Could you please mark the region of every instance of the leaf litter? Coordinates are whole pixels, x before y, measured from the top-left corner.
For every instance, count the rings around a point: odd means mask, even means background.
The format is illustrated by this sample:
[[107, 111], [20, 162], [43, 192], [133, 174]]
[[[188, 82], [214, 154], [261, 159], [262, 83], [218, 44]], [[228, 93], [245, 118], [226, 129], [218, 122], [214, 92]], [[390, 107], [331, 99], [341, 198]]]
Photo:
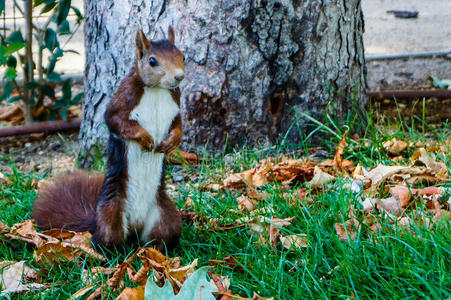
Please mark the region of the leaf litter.
[[[339, 239], [353, 241], [360, 235], [376, 235], [385, 230], [382, 222], [386, 221], [408, 231], [411, 226], [420, 224], [432, 229], [439, 220], [450, 218], [450, 199], [446, 199], [447, 188], [432, 186], [449, 182], [448, 169], [435, 153], [449, 152], [449, 147], [420, 144], [413, 145], [394, 138], [383, 145], [390, 157], [402, 157], [411, 146], [418, 149], [410, 158], [407, 165], [380, 165], [368, 169], [343, 158], [346, 151], [346, 132], [337, 146], [334, 157], [321, 162], [300, 158], [292, 158], [285, 155], [278, 158], [267, 158], [251, 169], [227, 175], [222, 181], [206, 185], [201, 188], [214, 193], [227, 190], [239, 192], [236, 201], [238, 218], [230, 218], [224, 214], [222, 218], [214, 218], [193, 212], [196, 203], [190, 197], [181, 213], [184, 218], [198, 228], [208, 226], [210, 230], [231, 230], [241, 227], [247, 227], [249, 236], [256, 238], [255, 247], [263, 246], [284, 251], [298, 251], [309, 246], [309, 236], [304, 233], [294, 233], [289, 229], [295, 217], [279, 218], [267, 202], [273, 196], [265, 191], [270, 185], [291, 206], [309, 206], [317, 204], [316, 197], [328, 191], [332, 185], [340, 184], [363, 200], [359, 205], [349, 205], [349, 213], [333, 225]], [[179, 257], [169, 258], [152, 248], [140, 248], [123, 262], [112, 267], [94, 266], [83, 271], [83, 279], [87, 285], [73, 294], [73, 298], [87, 296], [89, 300], [108, 296], [109, 291], [120, 293], [118, 299], [143, 299], [146, 295], [166, 293], [170, 299], [190, 297], [200, 292], [204, 299], [215, 296], [219, 299], [245, 299], [230, 292], [230, 279], [213, 273], [204, 267], [197, 269], [197, 259], [183, 266]], [[37, 264], [55, 264], [61, 261], [76, 261], [80, 257], [89, 257], [99, 262], [105, 262], [105, 258], [91, 247], [89, 233], [77, 233], [63, 230], [35, 231], [33, 220], [27, 220], [10, 227], [0, 223], [1, 234], [5, 239], [22, 241], [36, 247], [34, 255]], [[40, 282], [40, 275], [32, 276], [34, 269], [29, 267], [23, 262], [3, 262], [1, 266], [8, 276], [2, 278], [2, 289], [8, 292], [24, 292], [48, 287]], [[253, 268], [240, 261], [238, 257], [229, 256], [222, 259], [210, 259], [211, 266], [224, 266], [235, 272], [244, 272]], [[201, 159], [188, 153], [179, 152], [178, 161], [183, 164], [194, 164]], [[125, 287], [126, 277], [137, 286]], [[139, 261], [140, 269], [135, 269], [131, 264]], [[255, 294], [252, 299], [267, 299]], [[426, 212], [415, 210], [424, 207]], [[343, 177], [344, 183], [337, 180]], [[107, 277], [103, 284], [101, 278]], [[380, 196], [388, 194], [385, 198]]]

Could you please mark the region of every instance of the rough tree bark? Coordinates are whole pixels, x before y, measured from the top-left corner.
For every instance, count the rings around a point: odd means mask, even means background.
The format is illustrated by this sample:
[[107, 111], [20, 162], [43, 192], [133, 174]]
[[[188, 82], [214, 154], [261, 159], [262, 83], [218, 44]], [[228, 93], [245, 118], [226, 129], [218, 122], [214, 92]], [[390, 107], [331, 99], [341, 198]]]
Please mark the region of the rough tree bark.
[[[363, 47], [363, 18], [360, 0], [185, 0], [139, 0], [97, 1], [85, 0], [85, 39], [87, 54], [85, 81], [86, 96], [80, 139], [82, 149], [88, 149], [97, 142], [104, 142], [107, 135], [103, 120], [103, 111], [124, 75], [128, 72], [134, 61], [134, 38], [136, 30], [140, 26], [150, 37], [161, 38], [170, 24], [176, 28], [176, 44], [186, 55], [186, 79], [182, 85], [182, 110], [185, 145], [204, 146], [221, 147], [226, 141], [232, 145], [243, 142], [254, 144], [263, 141], [275, 141], [280, 134], [286, 134], [293, 122], [299, 122], [296, 111], [324, 112], [330, 101], [330, 91], [337, 91], [332, 105], [341, 117], [352, 107], [351, 98], [361, 107], [366, 106], [366, 72]], [[292, 129], [287, 136], [292, 141], [298, 140], [299, 132]]]

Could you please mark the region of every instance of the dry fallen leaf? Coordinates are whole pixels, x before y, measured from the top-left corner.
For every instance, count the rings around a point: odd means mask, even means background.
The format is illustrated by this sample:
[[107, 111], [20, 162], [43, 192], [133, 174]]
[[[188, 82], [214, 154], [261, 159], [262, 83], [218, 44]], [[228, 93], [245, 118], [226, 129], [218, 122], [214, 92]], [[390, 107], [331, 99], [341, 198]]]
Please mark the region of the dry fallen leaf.
[[4, 261], [0, 263], [1, 277], [1, 281], [2, 293], [21, 293], [29, 291], [42, 289], [48, 287], [42, 284], [36, 283], [40, 280], [40, 276], [37, 271], [25, 265], [25, 261], [16, 262], [12, 261]]
[[18, 105], [11, 105], [7, 106], [0, 106], [0, 121], [6, 121], [15, 124], [19, 123], [24, 117], [24, 113], [20, 106]]
[[409, 145], [407, 142], [394, 138], [384, 143], [383, 144], [384, 149], [388, 152], [393, 156], [396, 156], [403, 152], [407, 149]]
[[345, 132], [342, 138], [337, 146], [333, 161], [333, 164], [336, 168], [339, 173], [341, 173], [343, 169], [342, 164], [342, 155], [344, 154], [344, 150], [346, 145], [346, 138], [348, 131], [345, 131]]
[[40, 262], [56, 263], [63, 260], [73, 261], [80, 256], [89, 256], [100, 260], [105, 261], [104, 257], [93, 249], [90, 242], [91, 236], [90, 232], [85, 232], [79, 233], [65, 230], [55, 229], [42, 232], [37, 232], [34, 226], [34, 220], [28, 220], [15, 224], [10, 229], [4, 225], [2, 234], [6, 239], [19, 240], [32, 244], [37, 248], [34, 254], [35, 259]]
[[312, 188], [319, 188], [326, 184], [334, 181], [335, 179], [335, 177], [324, 172], [317, 166], [315, 166], [314, 171], [314, 176], [311, 181], [310, 181], [306, 184]]
[[432, 153], [428, 153], [426, 149], [422, 148], [418, 150], [412, 155], [411, 160], [412, 161], [414, 165], [423, 165], [427, 168], [433, 171], [434, 174], [440, 177], [447, 177], [448, 175], [448, 171], [446, 165], [442, 162], [437, 162], [435, 159], [435, 155]]
[[297, 248], [304, 248], [308, 247], [308, 242], [307, 235], [305, 234], [299, 234], [295, 235], [281, 236], [280, 239], [281, 242], [284, 247], [289, 250], [294, 250]]
[[[227, 266], [231, 268], [236, 271], [240, 271], [243, 272], [246, 270], [241, 266], [244, 265], [243, 263], [234, 257], [230, 256], [228, 256], [221, 260], [210, 259], [209, 261], [210, 265], [215, 266], [222, 265]], [[249, 270], [251, 270], [252, 269], [248, 266], [245, 267]]]
[[418, 175], [423, 174], [427, 171], [419, 168], [408, 167], [406, 166], [394, 166], [378, 165], [377, 167], [368, 172], [368, 174], [364, 177], [371, 180], [371, 184], [373, 188], [377, 187], [387, 179], [392, 176], [396, 174]]
[[244, 196], [241, 196], [237, 198], [238, 206], [240, 210], [245, 211], [243, 210], [251, 211], [255, 209], [255, 206], [258, 202], [252, 199], [250, 199]]
[[131, 287], [126, 287], [116, 299], [117, 300], [143, 300], [144, 298], [145, 285], [141, 285], [141, 286], [130, 288]]

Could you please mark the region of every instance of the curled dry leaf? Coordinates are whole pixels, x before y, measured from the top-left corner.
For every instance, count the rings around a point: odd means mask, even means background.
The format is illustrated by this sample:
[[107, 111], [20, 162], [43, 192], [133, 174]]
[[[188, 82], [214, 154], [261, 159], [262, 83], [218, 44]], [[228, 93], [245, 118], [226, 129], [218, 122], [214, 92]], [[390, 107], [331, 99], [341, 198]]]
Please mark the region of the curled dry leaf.
[[104, 261], [106, 260], [102, 255], [98, 253], [92, 248], [90, 243], [91, 235], [89, 232], [84, 232], [80, 233], [58, 229], [54, 229], [42, 232], [37, 232], [34, 226], [34, 220], [27, 220], [16, 224], [9, 228], [3, 225], [3, 230], [2, 234], [6, 239], [19, 240], [32, 244], [37, 248], [34, 254], [35, 259], [39, 262], [55, 263], [64, 260], [74, 261], [77, 258], [81, 256], [87, 256]]
[[[234, 257], [230, 256], [228, 256], [221, 260], [210, 259], [209, 261], [210, 265], [215, 267], [219, 265], [223, 265], [231, 268], [236, 271], [239, 271], [244, 272], [245, 270], [243, 267], [244, 263], [243, 263]], [[246, 268], [250, 270], [251, 269], [248, 265]]]
[[394, 138], [384, 143], [383, 144], [384, 149], [388, 152], [393, 156], [396, 156], [400, 154], [405, 151], [408, 147], [409, 145], [407, 142]]
[[433, 153], [428, 153], [426, 149], [422, 148], [418, 150], [412, 155], [411, 160], [412, 161], [414, 165], [422, 165], [426, 166], [426, 168], [430, 169], [436, 175], [440, 177], [447, 177], [448, 175], [448, 171], [446, 165], [442, 162], [437, 162]]
[[0, 173], [0, 185], [7, 185], [12, 183], [12, 182], [6, 175], [1, 172]]
[[24, 113], [20, 106], [18, 105], [10, 105], [8, 106], [1, 106], [0, 109], [0, 121], [6, 121], [15, 124], [19, 123], [24, 117]]
[[280, 236], [280, 240], [282, 244], [286, 249], [290, 250], [294, 250], [298, 248], [304, 248], [308, 247], [308, 239], [306, 234], [294, 234], [296, 235]]
[[373, 188], [378, 186], [391, 176], [398, 174], [417, 175], [424, 174], [425, 170], [418, 168], [409, 167], [405, 166], [394, 166], [378, 165], [377, 167], [370, 171], [368, 173], [365, 177], [371, 180], [371, 183]]
[[334, 181], [335, 179], [335, 177], [324, 172], [317, 166], [315, 166], [314, 171], [314, 176], [311, 181], [310, 181], [306, 184], [312, 188], [319, 188], [326, 184]]
[[2, 293], [20, 293], [47, 288], [47, 286], [42, 284], [36, 283], [40, 281], [40, 277], [39, 273], [35, 270], [25, 265], [25, 261], [16, 262], [14, 261], [4, 261], [0, 262], [1, 278], [1, 283]]
[[290, 159], [283, 157], [281, 162], [276, 164], [270, 160], [261, 160], [258, 168], [254, 168], [243, 172], [232, 174], [225, 179], [223, 183], [224, 187], [229, 188], [240, 188], [246, 186], [246, 185], [254, 188], [263, 186], [269, 182], [278, 181], [287, 184], [301, 183], [311, 179], [313, 176], [313, 163], [300, 159]]
[[142, 300], [144, 299], [145, 285], [141, 285], [141, 286], [130, 288], [131, 287], [126, 287], [116, 299], [119, 300]]
[[275, 299], [273, 297], [269, 298], [263, 297], [254, 292], [252, 299], [253, 300], [271, 300]]
[[243, 210], [251, 211], [255, 209], [255, 206], [258, 202], [256, 200], [250, 199], [244, 196], [241, 196], [237, 198], [238, 206], [240, 210], [245, 211]]
[[344, 150], [346, 145], [346, 138], [348, 131], [345, 131], [345, 132], [342, 138], [337, 146], [333, 161], [333, 164], [334, 166], [340, 174], [343, 170], [342, 161], [342, 155], [344, 154]]
[[267, 182], [264, 176], [259, 173], [257, 167], [240, 173], [235, 173], [226, 178], [223, 183], [224, 187], [229, 188], [238, 188], [247, 185], [258, 187], [264, 186]]
[[272, 246], [275, 247], [275, 243], [280, 233], [278, 227], [282, 227], [290, 225], [294, 217], [289, 218], [281, 219], [274, 217], [270, 219], [266, 217], [262, 216], [257, 216], [248, 221], [249, 233], [257, 235], [261, 244], [267, 244], [267, 238], [269, 234], [270, 241]]
[[[94, 299], [104, 294], [107, 288], [113, 290], [117, 289], [123, 284], [125, 274], [127, 274], [130, 280], [141, 285], [143, 288], [147, 281], [150, 271], [154, 270], [154, 277], [161, 283], [167, 280], [171, 285], [176, 295], [186, 280], [194, 271], [194, 269], [197, 265], [197, 259], [187, 266], [181, 266], [180, 258], [168, 258], [155, 249], [149, 247], [139, 249], [128, 259], [122, 263], [114, 267], [114, 272], [101, 270], [96, 270], [104, 273], [106, 275], [113, 273], [106, 285], [98, 288], [90, 295], [88, 299]], [[121, 294], [123, 299], [128, 299], [125, 297], [140, 296], [140, 289], [133, 289], [129, 288]], [[132, 267], [132, 263], [138, 258], [142, 261], [142, 267], [137, 271]], [[130, 298], [133, 299], [143, 299], [141, 298]]]

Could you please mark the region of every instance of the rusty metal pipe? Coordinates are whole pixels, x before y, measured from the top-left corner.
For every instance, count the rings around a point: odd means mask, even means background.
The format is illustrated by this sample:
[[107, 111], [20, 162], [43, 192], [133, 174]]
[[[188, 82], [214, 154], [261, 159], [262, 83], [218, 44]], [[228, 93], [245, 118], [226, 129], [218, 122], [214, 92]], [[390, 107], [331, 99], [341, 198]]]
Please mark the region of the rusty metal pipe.
[[386, 90], [382, 91], [369, 91], [367, 94], [369, 98], [382, 100], [385, 99], [394, 99], [392, 98], [401, 99], [413, 99], [432, 98], [447, 99], [451, 99], [451, 90]]
[[18, 135], [22, 135], [36, 133], [40, 133], [44, 132], [46, 133], [53, 132], [74, 130], [79, 129], [81, 123], [81, 119], [73, 119], [75, 120], [65, 121], [61, 120], [36, 123], [28, 125], [20, 126], [16, 126], [5, 128], [0, 129], [0, 137], [14, 136]]

